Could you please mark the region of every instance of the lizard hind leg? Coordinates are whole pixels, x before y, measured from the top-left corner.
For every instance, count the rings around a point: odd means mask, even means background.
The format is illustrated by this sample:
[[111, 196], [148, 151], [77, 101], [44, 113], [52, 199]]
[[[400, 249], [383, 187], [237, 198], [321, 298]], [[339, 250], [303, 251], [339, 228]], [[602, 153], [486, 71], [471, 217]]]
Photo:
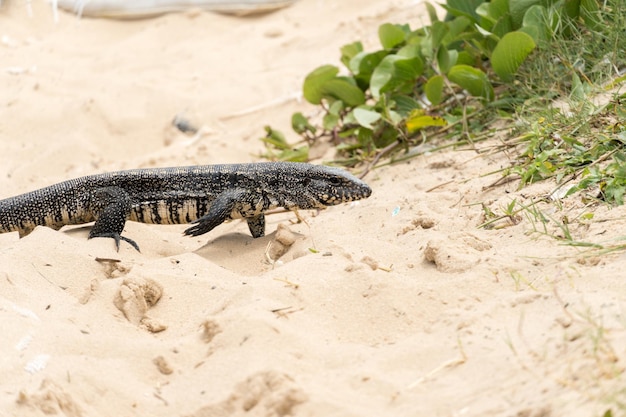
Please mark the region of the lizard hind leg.
[[234, 209], [237, 203], [242, 198], [243, 192], [239, 190], [232, 190], [221, 193], [212, 203], [207, 214], [192, 222], [193, 226], [185, 230], [184, 234], [188, 236], [198, 236], [210, 231], [230, 218], [230, 215]]
[[250, 231], [253, 238], [257, 238], [265, 236], [265, 216], [262, 214], [254, 217], [247, 218], [247, 223]]
[[140, 250], [136, 242], [121, 235], [126, 221], [130, 213], [131, 207], [131, 199], [127, 192], [118, 187], [104, 187], [96, 190], [91, 197], [91, 205], [96, 221], [90, 232], [88, 238], [101, 237], [105, 237], [114, 239], [118, 252], [121, 240], [126, 241], [138, 251]]

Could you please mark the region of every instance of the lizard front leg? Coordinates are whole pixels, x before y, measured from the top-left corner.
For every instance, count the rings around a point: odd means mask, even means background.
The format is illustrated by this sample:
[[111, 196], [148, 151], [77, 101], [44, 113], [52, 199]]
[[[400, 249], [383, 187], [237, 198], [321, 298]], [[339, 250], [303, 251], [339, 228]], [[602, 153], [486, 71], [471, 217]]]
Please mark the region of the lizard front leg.
[[88, 238], [101, 237], [111, 238], [115, 240], [116, 248], [119, 252], [120, 239], [126, 241], [138, 251], [140, 250], [136, 242], [121, 235], [130, 212], [131, 208], [131, 199], [127, 192], [118, 187], [104, 187], [96, 190], [91, 197], [91, 205], [96, 221], [90, 232]]

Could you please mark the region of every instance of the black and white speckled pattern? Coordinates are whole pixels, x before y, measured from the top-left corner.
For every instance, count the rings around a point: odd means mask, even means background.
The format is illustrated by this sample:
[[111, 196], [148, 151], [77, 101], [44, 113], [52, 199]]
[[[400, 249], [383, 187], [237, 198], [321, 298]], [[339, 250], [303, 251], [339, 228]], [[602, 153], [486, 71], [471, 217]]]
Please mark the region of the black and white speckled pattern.
[[96, 222], [88, 237], [112, 237], [118, 245], [121, 238], [137, 247], [133, 241], [121, 236], [126, 220], [157, 224], [196, 223], [184, 233], [195, 236], [206, 233], [228, 219], [246, 218], [253, 237], [263, 236], [265, 227], [263, 212], [280, 206], [290, 210], [319, 208], [370, 197], [371, 189], [367, 184], [341, 169], [304, 163], [268, 162], [262, 163], [138, 169], [93, 175], [70, 180], [14, 197], [0, 200], [0, 233], [18, 231], [21, 237], [27, 235], [38, 225], [47, 226], [57, 230], [66, 225]]

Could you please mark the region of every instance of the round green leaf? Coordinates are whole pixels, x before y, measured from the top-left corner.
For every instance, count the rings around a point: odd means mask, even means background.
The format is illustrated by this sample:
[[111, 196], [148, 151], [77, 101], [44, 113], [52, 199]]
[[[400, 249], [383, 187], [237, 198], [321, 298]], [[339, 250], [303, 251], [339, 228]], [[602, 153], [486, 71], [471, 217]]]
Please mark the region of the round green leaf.
[[399, 114], [399, 115], [404, 116], [408, 115], [412, 111], [421, 107], [417, 101], [411, 97], [407, 95], [398, 94], [391, 96], [391, 100], [395, 103], [395, 108]]
[[439, 20], [437, 13], [437, 9], [429, 3], [425, 2], [426, 3], [423, 3], [426, 8], [430, 18], [431, 24]]
[[523, 32], [518, 31], [508, 33], [499, 41], [494, 50], [491, 57], [491, 62], [494, 72], [503, 80], [507, 82], [512, 81], [514, 75], [521, 64], [535, 47], [535, 43], [532, 37], [528, 34]]
[[341, 53], [341, 62], [348, 68], [350, 61], [354, 56], [363, 51], [363, 47], [361, 41], [357, 41], [350, 44], [345, 45], [340, 49]]
[[316, 133], [316, 127], [312, 125], [306, 117], [302, 113], [298, 112], [292, 115], [292, 128], [295, 132], [299, 134], [303, 134], [307, 132]]
[[413, 82], [423, 71], [424, 65], [422, 60], [417, 56], [408, 59], [397, 55], [387, 55], [380, 63], [373, 72], [370, 81], [370, 90], [374, 98], [379, 98], [381, 93], [394, 90], [398, 87], [403, 86]]
[[309, 146], [306, 145], [295, 149], [287, 149], [283, 151], [278, 155], [278, 159], [283, 161], [300, 162], [307, 162], [309, 159]]
[[389, 23], [385, 23], [379, 27], [378, 32], [381, 44], [385, 49], [391, 49], [403, 42], [405, 38], [405, 33], [401, 28], [396, 25]]
[[[328, 113], [324, 115], [322, 122], [324, 129], [331, 130], [335, 129], [339, 124], [340, 119], [339, 115], [334, 114], [330, 113]], [[340, 101], [336, 101], [335, 103], [341, 103]]]
[[372, 94], [374, 98], [378, 99], [380, 96], [380, 92], [383, 87], [393, 78], [395, 70], [394, 62], [402, 58], [396, 55], [389, 55], [383, 59], [375, 69], [372, 74], [370, 82], [370, 89]]
[[336, 77], [340, 69], [332, 65], [326, 65], [319, 67], [307, 75], [304, 81], [303, 88], [303, 97], [312, 104], [320, 104], [323, 96], [322, 86], [328, 81]]
[[455, 16], [465, 16], [471, 18], [475, 22], [479, 22], [479, 17], [476, 12], [476, 10], [485, 0], [447, 0], [446, 3], [441, 6], [451, 14]]
[[364, 108], [356, 107], [353, 112], [354, 117], [359, 125], [368, 129], [374, 130], [372, 124], [376, 122], [381, 118], [381, 114], [375, 111]]
[[534, 5], [527, 10], [524, 16], [522, 28], [519, 30], [530, 35], [536, 43], [547, 40], [550, 38], [552, 31], [558, 26], [556, 14], [548, 13], [547, 9], [543, 6], [538, 5]]
[[449, 31], [449, 27], [447, 23], [438, 21], [433, 24], [431, 28], [431, 46], [433, 50], [438, 49], [444, 37]]
[[455, 19], [446, 22], [449, 30], [445, 35], [443, 39], [444, 44], [448, 45], [449, 42], [453, 42], [458, 41], [459, 36], [466, 31], [471, 24], [471, 20], [464, 16], [461, 16], [453, 18]]
[[421, 55], [421, 51], [422, 45], [419, 43], [412, 43], [404, 46], [397, 51], [396, 55], [401, 56], [407, 58], [412, 58], [416, 56], [420, 56]]
[[495, 23], [496, 21], [509, 14], [509, 0], [492, 0], [491, 2], [485, 3], [487, 6], [487, 10], [489, 18]]
[[494, 90], [485, 73], [479, 69], [466, 65], [456, 65], [452, 67], [447, 75], [450, 81], [455, 83], [469, 92], [471, 95], [483, 97], [490, 101], [494, 99]]
[[401, 59], [394, 62], [395, 72], [395, 78], [401, 83], [408, 81], [413, 81], [422, 74], [424, 67], [423, 61], [419, 56], [415, 56], [415, 57], [407, 59]]
[[444, 79], [442, 75], [435, 75], [430, 78], [425, 85], [424, 89], [427, 97], [430, 102], [434, 105], [441, 103], [443, 97], [443, 93]]
[[278, 130], [273, 129], [271, 126], [265, 126], [266, 136], [262, 140], [262, 141], [279, 149], [283, 150], [289, 148], [289, 144], [287, 142], [283, 133]]
[[475, 63], [476, 59], [467, 51], [463, 50], [458, 53], [456, 64], [463, 64], [472, 66]]
[[538, 4], [542, 4], [542, 0], [511, 0], [509, 4], [510, 15], [511, 15], [513, 26], [514, 28], [518, 28], [522, 26], [523, 20], [524, 15], [529, 8], [534, 5]]
[[365, 103], [365, 96], [362, 90], [345, 79], [341, 78], [334, 78], [327, 81], [322, 84], [319, 90], [322, 94], [322, 97], [328, 98], [331, 97], [342, 101], [347, 105], [352, 107]]
[[510, 16], [509, 15], [501, 17], [492, 28], [493, 34], [499, 38], [503, 37], [503, 36], [512, 31], [512, 25]]
[[371, 76], [373, 71], [377, 67], [384, 57], [388, 55], [388, 52], [383, 50], [371, 53], [361, 52], [355, 55], [350, 61], [349, 67], [351, 72], [354, 74], [357, 81], [363, 88], [367, 88], [369, 85]]
[[328, 109], [328, 113], [334, 115], [339, 116], [341, 112], [344, 108], [344, 104], [342, 101], [338, 100], [333, 103], [332, 103]]
[[447, 73], [451, 67], [457, 63], [458, 55], [458, 51], [453, 49], [449, 50], [445, 47], [442, 44], [437, 52], [437, 62], [441, 73]]

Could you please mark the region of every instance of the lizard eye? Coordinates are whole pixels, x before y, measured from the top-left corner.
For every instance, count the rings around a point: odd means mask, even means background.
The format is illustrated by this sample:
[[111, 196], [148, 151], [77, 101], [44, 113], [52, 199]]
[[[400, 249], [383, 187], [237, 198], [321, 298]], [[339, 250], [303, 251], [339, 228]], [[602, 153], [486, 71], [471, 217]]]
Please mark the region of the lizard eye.
[[342, 182], [340, 178], [335, 177], [331, 177], [329, 181], [331, 185], [336, 186], [342, 185], [341, 184]]

